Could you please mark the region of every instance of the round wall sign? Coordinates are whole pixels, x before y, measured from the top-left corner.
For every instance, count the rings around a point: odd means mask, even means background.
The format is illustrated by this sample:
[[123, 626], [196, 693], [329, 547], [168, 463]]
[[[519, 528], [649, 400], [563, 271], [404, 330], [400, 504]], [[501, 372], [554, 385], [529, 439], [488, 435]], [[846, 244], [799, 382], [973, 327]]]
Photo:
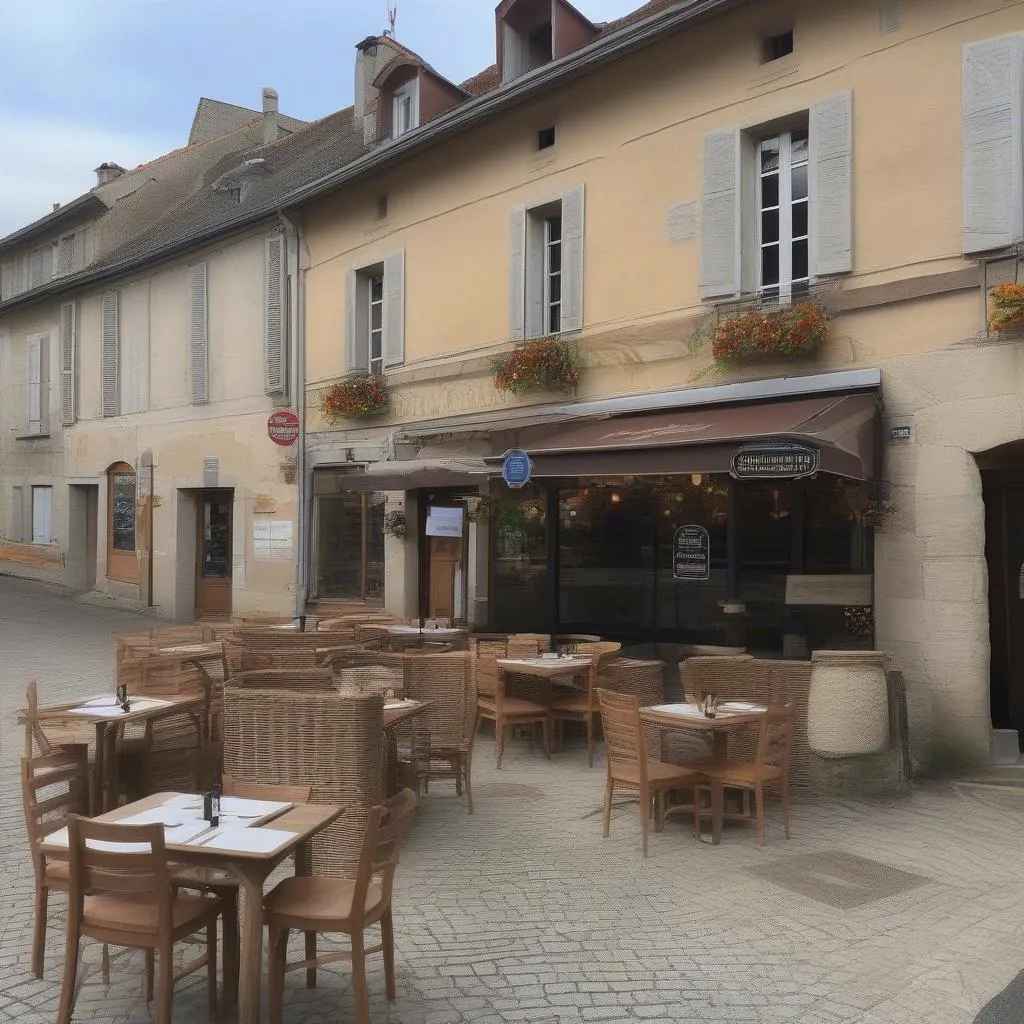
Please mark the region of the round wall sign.
[[520, 488], [524, 486], [530, 481], [533, 470], [533, 464], [527, 452], [519, 449], [513, 449], [506, 452], [503, 457], [502, 468], [502, 476], [507, 485], [511, 488]]
[[272, 441], [281, 446], [290, 446], [298, 439], [300, 428], [300, 422], [298, 416], [290, 410], [283, 410], [271, 414], [267, 422], [268, 435]]

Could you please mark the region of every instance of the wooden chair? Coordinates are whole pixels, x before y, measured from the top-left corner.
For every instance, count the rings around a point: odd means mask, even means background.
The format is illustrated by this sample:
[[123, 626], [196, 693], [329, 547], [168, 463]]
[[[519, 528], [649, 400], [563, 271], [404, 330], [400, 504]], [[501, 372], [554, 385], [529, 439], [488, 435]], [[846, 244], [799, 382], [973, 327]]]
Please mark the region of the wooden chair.
[[[26, 709], [22, 712], [25, 731], [25, 746], [24, 757], [30, 757], [51, 753], [62, 747], [82, 747], [87, 749], [92, 739], [92, 730], [84, 721], [76, 729], [76, 724], [60, 718], [46, 724], [39, 711], [37, 682], [33, 678], [26, 686]], [[46, 709], [50, 712], [57, 712], [78, 706], [80, 702], [72, 702]]]
[[551, 703], [551, 712], [553, 720], [556, 724], [568, 720], [585, 722], [587, 737], [588, 767], [593, 767], [593, 750], [594, 720], [601, 712], [596, 696], [599, 674], [606, 663], [617, 656], [622, 647], [619, 642], [601, 641], [593, 642], [585, 641], [575, 644], [577, 654], [589, 656], [592, 662], [586, 672], [586, 688], [581, 692], [555, 697]]
[[67, 892], [69, 875], [67, 861], [49, 859], [40, 849], [47, 836], [63, 827], [71, 814], [87, 814], [89, 802], [89, 780], [85, 749], [81, 745], [21, 759], [21, 786], [25, 821], [35, 878], [35, 912], [31, 966], [34, 978], [43, 978], [49, 894], [53, 891]]
[[609, 836], [612, 799], [616, 787], [637, 790], [639, 794], [643, 856], [647, 857], [652, 797], [655, 801], [655, 827], [660, 832], [664, 824], [666, 791], [678, 789], [693, 789], [695, 802], [698, 777], [692, 767], [669, 764], [648, 758], [637, 698], [633, 695], [621, 694], [599, 689], [597, 693], [601, 711], [607, 758], [607, 775], [604, 800], [603, 837]]
[[[263, 917], [269, 929], [269, 1012], [271, 1024], [282, 1024], [285, 974], [291, 970], [306, 969], [307, 987], [315, 987], [317, 966], [350, 959], [353, 966], [353, 982], [358, 1024], [370, 1024], [369, 996], [365, 971], [366, 954], [382, 952], [388, 1001], [395, 1000], [394, 939], [392, 916], [392, 889], [402, 836], [413, 815], [417, 797], [406, 788], [384, 804], [371, 808], [355, 879], [343, 879], [312, 876], [294, 876], [281, 881], [264, 900]], [[344, 933], [350, 937], [351, 950], [316, 955], [316, 935]], [[305, 959], [289, 964], [287, 960], [288, 931], [298, 930], [306, 935]], [[373, 947], [365, 947], [364, 929], [379, 923], [382, 941]]]
[[495, 725], [496, 755], [497, 767], [500, 771], [503, 756], [505, 731], [515, 725], [541, 725], [543, 729], [545, 755], [550, 761], [550, 737], [551, 717], [549, 708], [537, 702], [516, 697], [508, 697], [504, 691], [504, 682], [499, 674], [496, 654], [488, 650], [480, 650], [473, 660], [475, 679], [477, 720], [484, 719], [493, 721]]
[[754, 761], [729, 761], [719, 765], [704, 763], [694, 766], [699, 774], [698, 791], [695, 795], [695, 811], [694, 822], [695, 834], [699, 835], [701, 812], [699, 792], [716, 787], [752, 792], [754, 796], [759, 848], [764, 846], [765, 806], [765, 789], [769, 786], [779, 786], [786, 839], [790, 838], [789, 776], [793, 726], [791, 708], [787, 706], [770, 706], [759, 724], [757, 751]]
[[[147, 955], [147, 991], [151, 996], [149, 971], [157, 957], [156, 1024], [171, 1024], [174, 983], [206, 966], [211, 1020], [217, 1013], [216, 953], [217, 947], [217, 917], [225, 911], [226, 902], [216, 897], [174, 893], [167, 861], [162, 824], [134, 826], [100, 822], [72, 814], [68, 816], [69, 848], [69, 902], [67, 944], [64, 975], [57, 1024], [70, 1024], [76, 996], [80, 941], [83, 936], [111, 945], [145, 950]], [[206, 933], [206, 952], [175, 975], [173, 953], [176, 942], [202, 931]], [[122, 850], [111, 851], [108, 844], [125, 844]], [[228, 955], [237, 963], [237, 950]]]

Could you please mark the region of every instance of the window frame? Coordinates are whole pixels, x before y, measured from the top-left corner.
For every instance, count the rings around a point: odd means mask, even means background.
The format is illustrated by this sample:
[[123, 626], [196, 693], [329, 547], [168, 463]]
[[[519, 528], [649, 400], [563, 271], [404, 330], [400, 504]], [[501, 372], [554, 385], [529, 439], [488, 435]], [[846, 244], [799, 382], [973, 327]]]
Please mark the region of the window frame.
[[[362, 276], [362, 283], [366, 291], [366, 317], [363, 326], [365, 330], [365, 341], [367, 352], [367, 367], [370, 375], [383, 374], [384, 362], [384, 302], [385, 276], [383, 266], [378, 270], [374, 270]], [[379, 314], [379, 325], [374, 327], [374, 315], [375, 309]], [[374, 298], [374, 288], [379, 285], [379, 298]], [[374, 347], [375, 339], [377, 343], [378, 352], [375, 356]]]
[[[562, 217], [560, 208], [557, 216], [552, 215], [544, 217], [543, 228], [543, 325], [545, 334], [558, 334], [561, 328], [562, 280]], [[556, 251], [558, 255], [558, 269], [553, 268], [553, 256]], [[557, 223], [557, 238], [552, 237]], [[556, 289], [559, 297], [553, 297]], [[557, 282], [557, 289], [553, 285]]]
[[[805, 295], [809, 291], [811, 279], [810, 266], [810, 218], [812, 198], [810, 194], [810, 135], [808, 127], [795, 127], [788, 130], [763, 135], [756, 139], [753, 173], [756, 179], [756, 229], [757, 245], [756, 290], [759, 298], [778, 301], [780, 305], [788, 304], [795, 295]], [[778, 252], [777, 283], [764, 284], [764, 254], [766, 249], [775, 246]], [[793, 279], [793, 255], [794, 245], [804, 242], [806, 250], [806, 276]], [[762, 159], [765, 143], [778, 142], [778, 163], [774, 170], [765, 172]], [[778, 227], [777, 240], [765, 242], [764, 215], [773, 211], [777, 213]], [[793, 233], [793, 210], [800, 203], [806, 207], [805, 232], [797, 237]], [[801, 167], [805, 169], [806, 196], [793, 199], [793, 172]], [[774, 175], [778, 180], [776, 205], [765, 206], [764, 187], [765, 180]], [[794, 136], [803, 136], [804, 154], [802, 159], [793, 162]]]
[[[397, 139], [419, 127], [418, 94], [418, 78], [414, 77], [395, 89], [392, 94], [392, 114], [391, 134], [392, 138]], [[403, 126], [402, 111], [407, 108], [408, 114], [408, 124]]]

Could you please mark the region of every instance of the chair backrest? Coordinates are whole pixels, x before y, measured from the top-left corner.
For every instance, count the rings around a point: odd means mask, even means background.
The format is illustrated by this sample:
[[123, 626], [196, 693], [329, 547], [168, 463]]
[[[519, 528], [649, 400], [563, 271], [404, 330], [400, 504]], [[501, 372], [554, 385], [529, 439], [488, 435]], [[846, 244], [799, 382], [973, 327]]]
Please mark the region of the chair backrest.
[[371, 808], [368, 818], [357, 872], [352, 904], [354, 914], [361, 917], [367, 903], [366, 896], [370, 883], [375, 880], [381, 889], [382, 902], [385, 906], [391, 903], [394, 876], [397, 866], [402, 838], [414, 812], [417, 803], [415, 795], [411, 789], [405, 788], [381, 805]]
[[25, 731], [25, 747], [24, 756], [30, 758], [36, 754], [48, 754], [52, 752], [52, 745], [43, 730], [39, 721], [38, 708], [38, 693], [36, 680], [32, 678], [27, 685], [26, 692]]
[[508, 635], [508, 657], [523, 657], [525, 652], [532, 652], [533, 655], [550, 651], [551, 638], [549, 634], [527, 633], [516, 633]]
[[756, 760], [757, 768], [776, 767], [784, 771], [788, 770], [792, 745], [793, 719], [790, 705], [774, 705], [769, 707], [759, 726]]
[[225, 686], [245, 688], [270, 689], [298, 691], [328, 692], [337, 690], [331, 670], [323, 668], [273, 668], [243, 672], [226, 680]]
[[236, 779], [230, 775], [225, 774], [221, 776], [222, 795], [242, 798], [299, 803], [309, 803], [311, 799], [311, 785], [279, 785], [249, 782]]
[[699, 696], [701, 691], [713, 692], [726, 699], [733, 697], [737, 699], [751, 695], [746, 692], [747, 687], [740, 682], [741, 675], [754, 664], [755, 659], [749, 654], [719, 656], [711, 655], [699, 655], [690, 657], [679, 663], [679, 678], [686, 696]]
[[471, 658], [468, 651], [424, 654], [403, 659], [404, 697], [427, 701], [429, 706], [416, 718], [416, 728], [429, 732], [431, 748], [456, 747], [468, 742], [475, 707], [471, 707], [470, 690]]
[[499, 657], [504, 657], [504, 652], [500, 653], [491, 648], [482, 649], [478, 648], [477, 654], [472, 660], [472, 668], [474, 679], [474, 683], [477, 695], [493, 699], [497, 697], [499, 692], [499, 682], [497, 661]]
[[597, 692], [601, 715], [609, 771], [611, 774], [613, 764], [624, 765], [639, 765], [642, 774], [646, 769], [646, 758], [643, 733], [639, 715], [639, 703], [634, 695], [617, 693], [599, 688]]
[[231, 636], [222, 640], [227, 678], [246, 672], [274, 667], [272, 653], [252, 650], [235, 637]]
[[87, 814], [89, 805], [89, 784], [87, 754], [84, 747], [72, 747], [33, 757], [24, 757], [21, 761], [21, 787], [26, 830], [38, 882], [45, 867], [45, 858], [39, 851], [40, 844], [53, 832], [66, 825], [68, 816], [72, 814]]
[[[68, 816], [69, 851], [69, 930], [73, 934], [82, 931], [85, 895], [113, 895], [156, 907], [157, 933], [169, 936], [173, 929], [172, 899], [163, 828], [162, 824], [128, 825], [97, 821], [72, 814]], [[133, 930], [129, 921], [123, 929], [107, 924], [93, 933], [95, 937], [104, 938], [112, 932]]]

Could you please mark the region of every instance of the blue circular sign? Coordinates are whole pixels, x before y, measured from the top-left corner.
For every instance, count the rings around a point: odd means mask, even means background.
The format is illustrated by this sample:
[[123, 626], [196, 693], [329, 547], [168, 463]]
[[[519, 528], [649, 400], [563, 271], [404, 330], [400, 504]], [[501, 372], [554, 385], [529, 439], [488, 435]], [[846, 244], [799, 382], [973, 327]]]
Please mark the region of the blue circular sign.
[[503, 457], [502, 468], [502, 477], [508, 486], [512, 488], [519, 488], [525, 486], [531, 478], [533, 470], [533, 464], [526, 451], [515, 449], [506, 452]]

